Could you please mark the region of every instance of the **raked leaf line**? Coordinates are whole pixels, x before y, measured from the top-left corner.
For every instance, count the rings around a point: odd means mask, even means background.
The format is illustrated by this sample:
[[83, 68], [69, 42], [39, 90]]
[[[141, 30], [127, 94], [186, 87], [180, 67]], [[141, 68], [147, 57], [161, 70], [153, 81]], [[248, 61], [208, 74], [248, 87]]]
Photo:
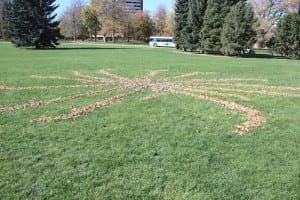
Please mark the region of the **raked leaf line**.
[[[141, 99], [146, 100], [157, 98], [166, 92], [178, 95], [188, 96], [198, 100], [204, 100], [219, 104], [229, 109], [246, 114], [248, 120], [237, 126], [236, 132], [241, 135], [249, 132], [254, 128], [261, 126], [266, 120], [262, 112], [250, 107], [223, 99], [224, 98], [235, 98], [244, 101], [250, 101], [249, 94], [256, 95], [278, 96], [299, 98], [300, 87], [271, 86], [263, 84], [268, 81], [264, 79], [239, 78], [217, 79], [208, 78], [204, 79], [191, 79], [191, 77], [213, 75], [217, 73], [213, 72], [194, 72], [156, 80], [153, 78], [158, 74], [166, 72], [168, 70], [160, 70], [152, 71], [142, 78], [137, 78], [133, 79], [115, 74], [106, 70], [100, 70], [92, 76], [77, 71], [73, 71], [73, 77], [32, 75], [31, 78], [42, 79], [67, 80], [78, 83], [74, 85], [40, 86], [23, 87], [15, 86], [0, 85], [0, 90], [9, 91], [34, 90], [50, 90], [65, 89], [84, 88], [92, 90], [74, 95], [45, 100], [34, 100], [20, 104], [12, 105], [4, 105], [0, 106], [0, 114], [15, 110], [19, 110], [56, 104], [66, 101], [93, 96], [108, 95], [112, 93], [110, 97], [98, 102], [85, 106], [71, 109], [70, 113], [54, 116], [42, 116], [36, 119], [30, 120], [33, 122], [46, 122], [68, 120], [74, 120], [95, 110], [105, 106], [111, 105], [128, 97], [144, 91], [150, 89], [154, 93]], [[95, 88], [100, 90], [95, 91]]]

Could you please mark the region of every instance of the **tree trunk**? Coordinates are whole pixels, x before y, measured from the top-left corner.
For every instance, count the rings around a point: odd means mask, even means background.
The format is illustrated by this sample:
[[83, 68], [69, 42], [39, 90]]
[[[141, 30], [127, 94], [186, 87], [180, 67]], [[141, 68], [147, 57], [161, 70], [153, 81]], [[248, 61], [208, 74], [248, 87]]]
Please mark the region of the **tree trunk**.
[[76, 32], [77, 26], [76, 28], [76, 23], [74, 15], [72, 16], [73, 18], [73, 29], [74, 33], [73, 31], [73, 38], [75, 42], [77, 38], [76, 37], [77, 33]]
[[114, 44], [115, 42], [115, 31], [113, 27], [112, 40]]
[[115, 23], [113, 21], [112, 34], [112, 40], [114, 44], [115, 42]]

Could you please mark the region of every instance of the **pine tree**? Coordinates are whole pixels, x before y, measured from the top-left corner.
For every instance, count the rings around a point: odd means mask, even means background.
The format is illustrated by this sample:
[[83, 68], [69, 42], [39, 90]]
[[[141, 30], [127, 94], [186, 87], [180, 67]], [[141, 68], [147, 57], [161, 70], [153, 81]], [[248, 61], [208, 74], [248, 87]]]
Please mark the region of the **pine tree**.
[[2, 37], [7, 40], [8, 40], [9, 37], [8, 37], [10, 30], [11, 32], [12, 26], [7, 25], [9, 24], [9, 19], [12, 18], [12, 3], [9, 1], [5, 1], [2, 6], [3, 6], [2, 9], [2, 32], [3, 36]]
[[207, 0], [190, 0], [188, 4], [188, 16], [186, 28], [185, 42], [187, 47], [192, 51], [198, 49], [200, 46], [200, 32], [202, 28], [203, 24], [203, 20], [205, 12], [207, 5]]
[[254, 25], [256, 21], [254, 15], [253, 8], [247, 2], [240, 1], [235, 5], [231, 7], [230, 11], [226, 17], [223, 26], [221, 37], [222, 48], [222, 52], [226, 55], [239, 55], [243, 54], [245, 50], [251, 48], [255, 42], [256, 33], [254, 29]]
[[201, 33], [201, 48], [204, 52], [209, 53], [219, 53], [221, 48], [221, 43], [220, 39], [223, 21], [222, 18], [222, 12], [220, 12], [222, 9], [222, 0], [208, 0], [208, 3], [204, 18], [203, 27]]
[[0, 0], [0, 38], [3, 38], [3, 10], [4, 4], [6, 0]]
[[176, 44], [176, 48], [186, 50], [187, 48], [185, 41], [185, 37], [187, 29], [188, 8], [188, 0], [176, 0], [175, 9], [175, 16], [174, 35], [174, 41]]
[[275, 33], [275, 50], [279, 53], [285, 56], [292, 57], [298, 59], [300, 59], [300, 15], [298, 14], [290, 14], [281, 19], [277, 25]]
[[211, 53], [218, 53], [218, 55], [221, 51], [222, 44], [221, 43], [221, 34], [224, 21], [224, 20], [226, 16], [229, 12], [231, 7], [240, 1], [245, 1], [243, 0], [208, 0], [207, 7], [204, 18], [203, 27], [201, 33], [201, 47], [204, 52]]
[[58, 28], [59, 22], [53, 20], [56, 18], [56, 14], [52, 15], [51, 15], [58, 7], [58, 6], [54, 4], [56, 0], [40, 0], [40, 5], [36, 7], [36, 12], [37, 16], [36, 20], [39, 32], [39, 39], [35, 41], [34, 42], [35, 47], [38, 48], [43, 48], [54, 47], [58, 44], [58, 40], [60, 36], [60, 32]]
[[13, 43], [18, 47], [20, 46], [24, 46], [28, 45], [30, 40], [28, 36], [33, 33], [31, 29], [29, 21], [33, 14], [30, 13], [30, 9], [28, 8], [27, 3], [25, 0], [17, 0], [19, 1], [10, 2], [12, 1], [7, 1], [4, 6], [4, 33], [5, 39], [9, 40]]
[[56, 15], [52, 15], [58, 6], [54, 4], [55, 0], [16, 0], [11, 3], [9, 2], [5, 4], [4, 15], [4, 31], [5, 37], [13, 43], [17, 47], [24, 47], [33, 46], [36, 48], [44, 48], [55, 47], [58, 43], [58, 39], [60, 35], [58, 27], [59, 22], [55, 21]]

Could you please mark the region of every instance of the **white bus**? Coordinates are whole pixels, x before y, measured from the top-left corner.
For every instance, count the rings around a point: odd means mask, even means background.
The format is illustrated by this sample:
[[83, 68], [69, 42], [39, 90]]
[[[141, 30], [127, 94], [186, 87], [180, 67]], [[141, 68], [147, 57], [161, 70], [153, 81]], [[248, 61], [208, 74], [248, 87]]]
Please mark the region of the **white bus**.
[[171, 37], [150, 37], [150, 40], [149, 45], [152, 47], [175, 47], [175, 44], [173, 42], [173, 38]]

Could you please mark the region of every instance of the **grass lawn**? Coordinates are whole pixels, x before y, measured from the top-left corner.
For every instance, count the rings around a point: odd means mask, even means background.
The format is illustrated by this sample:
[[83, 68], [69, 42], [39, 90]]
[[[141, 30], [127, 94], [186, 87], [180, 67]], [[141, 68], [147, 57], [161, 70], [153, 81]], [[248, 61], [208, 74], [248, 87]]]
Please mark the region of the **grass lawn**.
[[300, 193], [300, 61], [265, 58], [235, 58], [193, 55], [180, 53], [172, 49], [109, 45], [81, 45], [63, 44], [56, 50], [37, 50], [15, 49], [11, 44], [2, 42], [0, 46], [0, 199], [175, 199], [184, 200], [199, 199], [203, 200], [220, 199], [299, 199]]

